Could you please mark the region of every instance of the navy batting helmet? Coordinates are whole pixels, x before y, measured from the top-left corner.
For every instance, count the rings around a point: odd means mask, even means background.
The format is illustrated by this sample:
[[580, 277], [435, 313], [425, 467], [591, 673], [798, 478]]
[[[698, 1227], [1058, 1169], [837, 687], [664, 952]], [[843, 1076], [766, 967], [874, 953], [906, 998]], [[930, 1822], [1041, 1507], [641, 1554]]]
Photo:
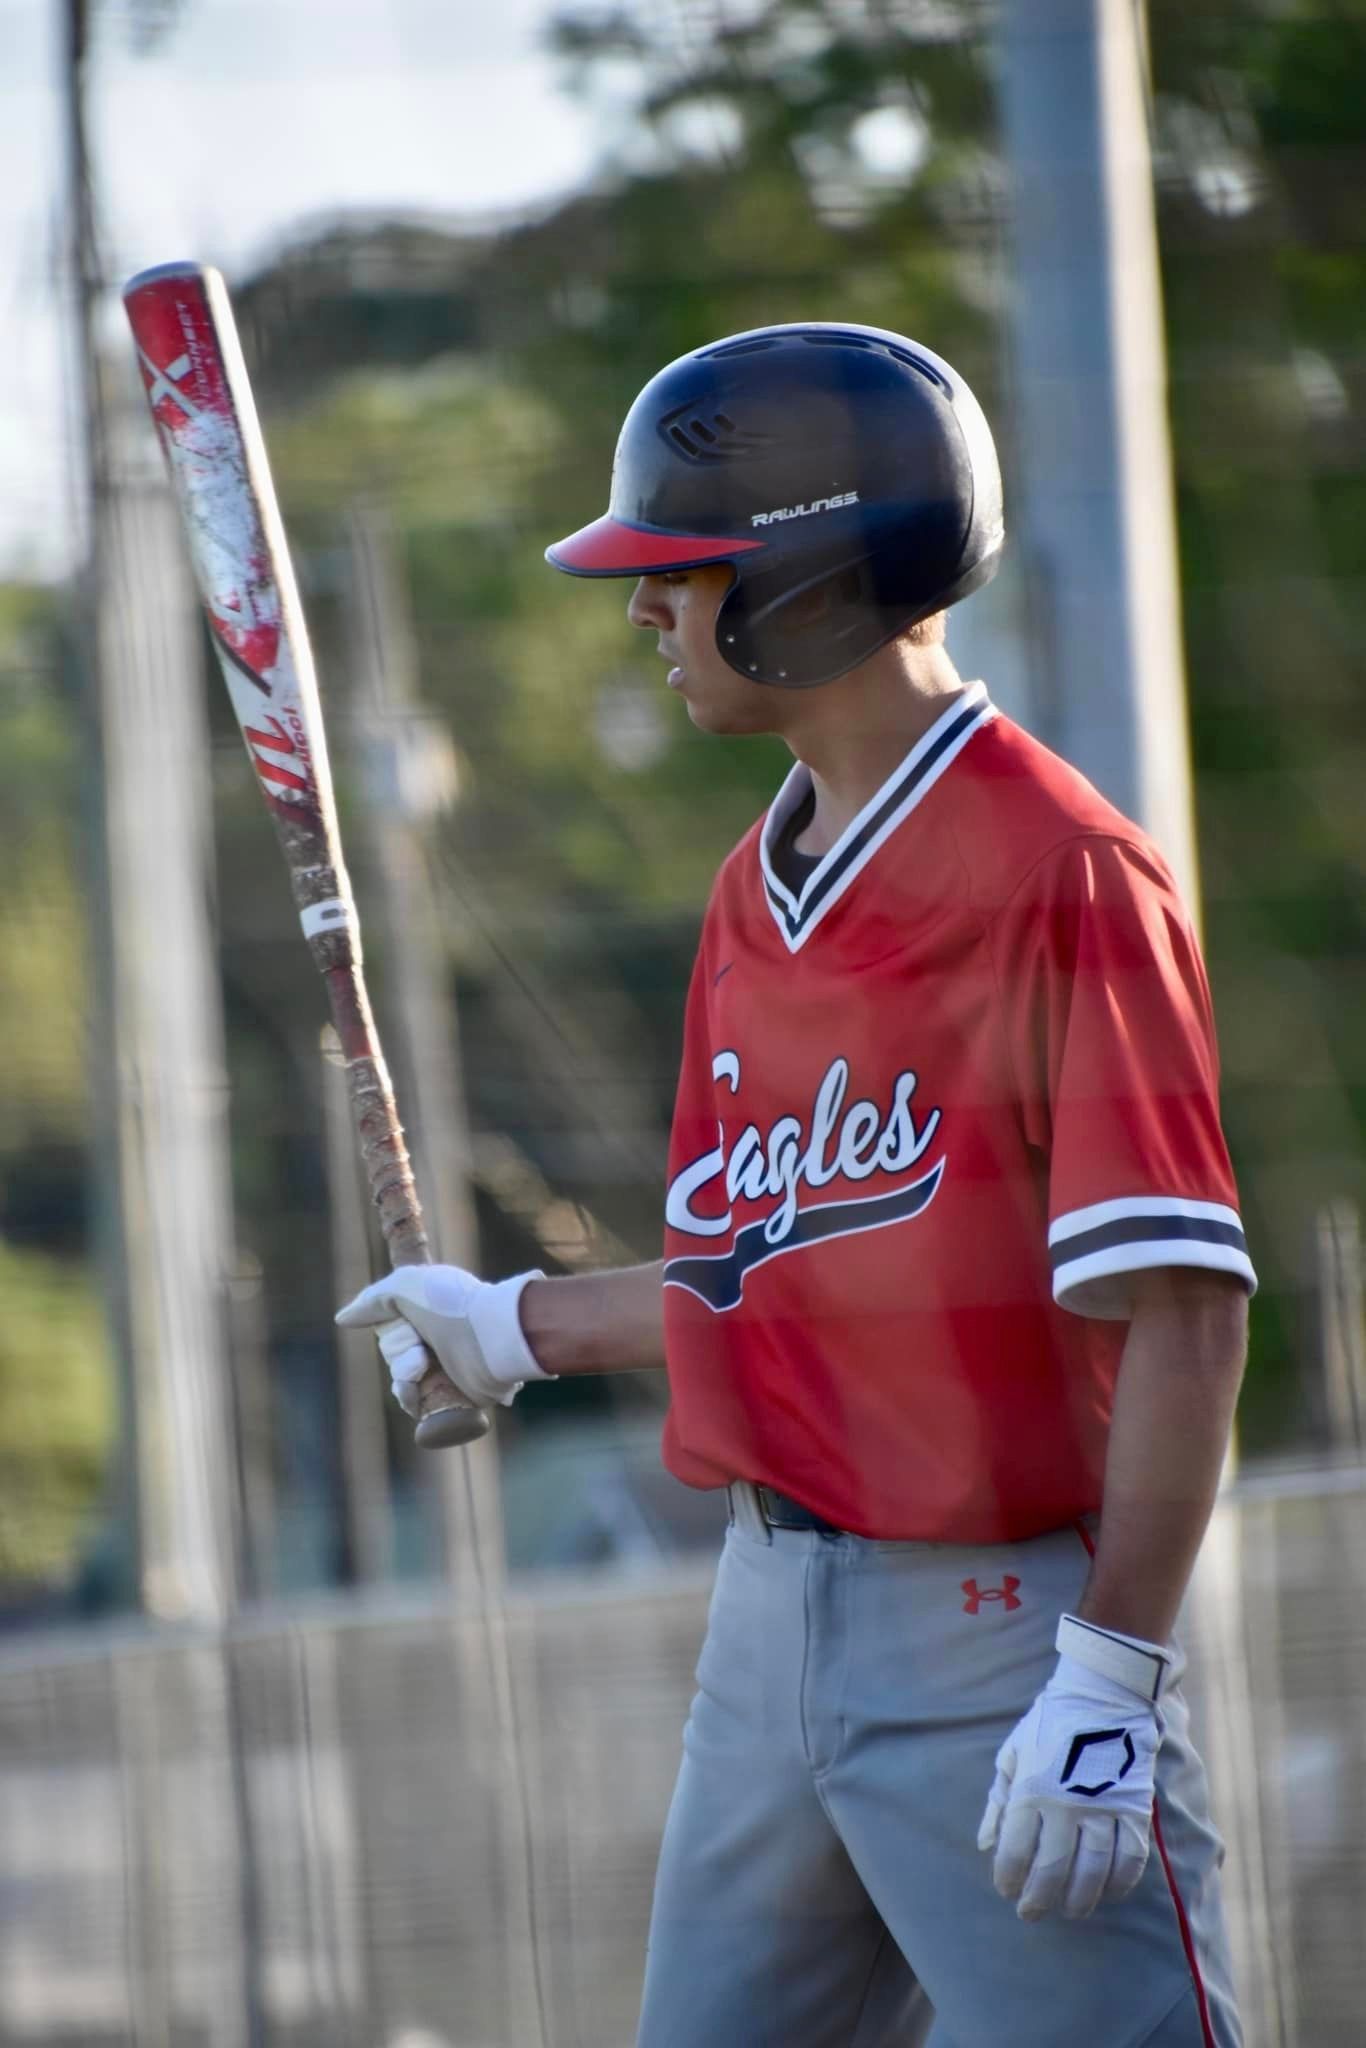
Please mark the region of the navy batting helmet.
[[581, 576], [639, 576], [727, 561], [735, 575], [717, 618], [717, 648], [738, 674], [791, 688], [818, 685], [845, 673], [905, 628], [979, 589], [996, 570], [1004, 536], [1000, 474], [990, 430], [968, 385], [946, 362], [913, 340], [870, 326], [809, 323], [767, 327], [732, 336], [684, 355], [654, 377], [631, 406], [618, 440], [608, 513], [545, 551], [554, 567]]

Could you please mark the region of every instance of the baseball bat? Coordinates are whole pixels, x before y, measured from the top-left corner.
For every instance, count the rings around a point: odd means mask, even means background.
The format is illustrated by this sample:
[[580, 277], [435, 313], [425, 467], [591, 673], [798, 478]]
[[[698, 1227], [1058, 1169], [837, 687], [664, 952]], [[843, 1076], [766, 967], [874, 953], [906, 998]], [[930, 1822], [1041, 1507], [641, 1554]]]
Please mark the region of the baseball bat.
[[[366, 1175], [392, 1265], [428, 1263], [432, 1254], [365, 983], [358, 919], [342, 851], [314, 663], [254, 402], [224, 281], [215, 268], [178, 262], [146, 270], [129, 280], [123, 295], [152, 415], [159, 433], [211, 636], [248, 752], [282, 847], [302, 928], [324, 982], [344, 1058], [352, 1110]], [[487, 1433], [489, 1417], [464, 1399], [433, 1360], [421, 1383], [416, 1441], [425, 1448], [457, 1447]]]

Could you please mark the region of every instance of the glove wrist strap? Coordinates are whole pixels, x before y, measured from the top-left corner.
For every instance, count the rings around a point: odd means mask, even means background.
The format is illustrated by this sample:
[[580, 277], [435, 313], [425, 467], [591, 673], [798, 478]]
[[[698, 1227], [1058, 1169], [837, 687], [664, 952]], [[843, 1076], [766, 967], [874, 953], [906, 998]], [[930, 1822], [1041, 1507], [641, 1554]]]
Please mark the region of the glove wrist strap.
[[1097, 1674], [1125, 1686], [1140, 1697], [1156, 1704], [1169, 1684], [1173, 1662], [1172, 1652], [1158, 1645], [1105, 1629], [1066, 1613], [1059, 1620], [1055, 1642], [1056, 1649]]
[[551, 1378], [532, 1353], [520, 1323], [520, 1298], [528, 1282], [545, 1277], [538, 1268], [495, 1283], [488, 1283], [471, 1307], [471, 1322], [491, 1374], [505, 1385], [519, 1386], [527, 1381]]

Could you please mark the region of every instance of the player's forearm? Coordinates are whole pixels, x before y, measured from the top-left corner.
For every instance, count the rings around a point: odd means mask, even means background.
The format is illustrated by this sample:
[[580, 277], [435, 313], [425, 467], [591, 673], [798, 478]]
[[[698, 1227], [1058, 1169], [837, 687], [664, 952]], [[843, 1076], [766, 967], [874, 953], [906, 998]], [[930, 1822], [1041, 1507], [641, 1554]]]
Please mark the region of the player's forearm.
[[564, 1376], [664, 1366], [662, 1261], [648, 1265], [529, 1282], [520, 1300], [521, 1326], [533, 1354], [547, 1373]]
[[1101, 1526], [1093, 1569], [1078, 1612], [1099, 1625], [1159, 1643], [1168, 1640], [1216, 1497], [1246, 1352], [1246, 1299], [1236, 1282], [1195, 1270], [1165, 1269], [1143, 1276], [1120, 1370], [1107, 1456]]

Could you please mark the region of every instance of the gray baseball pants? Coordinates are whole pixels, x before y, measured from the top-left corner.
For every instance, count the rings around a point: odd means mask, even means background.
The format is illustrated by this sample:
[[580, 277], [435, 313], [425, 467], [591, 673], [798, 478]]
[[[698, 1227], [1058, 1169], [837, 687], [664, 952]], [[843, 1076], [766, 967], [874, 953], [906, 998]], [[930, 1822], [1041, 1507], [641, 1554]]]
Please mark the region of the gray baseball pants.
[[957, 1547], [768, 1529], [751, 1488], [736, 1487], [657, 1877], [638, 2048], [1081, 2048], [1237, 2048], [1240, 2041], [1219, 1898], [1220, 1842], [1208, 1817], [1205, 1773], [1189, 1742], [1187, 1709], [1178, 1684], [1164, 1700], [1153, 1849], [1138, 1890], [1081, 1922], [1023, 1922], [991, 1886], [991, 1859], [974, 1845], [998, 1747], [1052, 1673], [1057, 1616], [1076, 1605], [1089, 1568], [1086, 1534], [1079, 1525], [1015, 1545]]

